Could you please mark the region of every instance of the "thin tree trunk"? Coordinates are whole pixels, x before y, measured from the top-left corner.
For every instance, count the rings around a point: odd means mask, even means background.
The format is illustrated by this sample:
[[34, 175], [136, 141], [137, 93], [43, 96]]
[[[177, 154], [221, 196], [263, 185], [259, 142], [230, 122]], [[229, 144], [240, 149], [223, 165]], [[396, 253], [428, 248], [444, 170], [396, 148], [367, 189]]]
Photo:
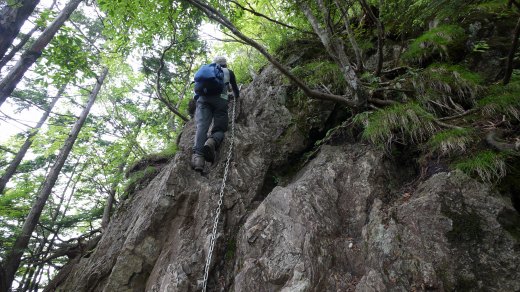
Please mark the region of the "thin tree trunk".
[[518, 39], [520, 36], [520, 17], [516, 25], [515, 30], [513, 34], [513, 38], [511, 48], [508, 57], [505, 76], [504, 75], [503, 84], [505, 85], [509, 83], [511, 78], [513, 66], [514, 57], [518, 47]]
[[53, 99], [35, 127], [29, 131], [29, 134], [26, 139], [24, 143], [6, 170], [4, 174], [0, 179], [0, 196], [4, 191], [7, 183], [11, 179], [32, 143], [34, 136], [38, 133], [40, 129], [47, 119], [56, 103], [63, 93], [66, 87], [64, 84], [59, 90], [57, 94]]
[[188, 69], [184, 78], [185, 82], [184, 81], [184, 86], [182, 92], [180, 93], [178, 101], [176, 105], [176, 108], [179, 108], [183, 99], [184, 99], [188, 91], [190, 84], [190, 75], [192, 71], [195, 59], [196, 58], [192, 55], [191, 57], [189, 69]]
[[[42, 29], [39, 25], [35, 25], [30, 31], [21, 38], [19, 43], [10, 50], [8, 54], [2, 57], [0, 57], [0, 70], [10, 61], [11, 61], [16, 54], [17, 53], [21, 50], [30, 39], [33, 33], [37, 30]], [[53, 0], [53, 1], [49, 9], [52, 10], [56, 4], [57, 0]]]
[[102, 73], [87, 103], [80, 116], [74, 125], [69, 135], [61, 149], [56, 159], [55, 163], [49, 172], [29, 213], [23, 225], [22, 229], [15, 242], [11, 250], [7, 255], [4, 268], [5, 270], [7, 287], [11, 286], [18, 268], [24, 251], [28, 245], [30, 237], [36, 226], [43, 209], [56, 182], [59, 174], [68, 156], [97, 96], [109, 70], [105, 68]]
[[315, 15], [312, 12], [310, 8], [306, 3], [301, 3], [300, 8], [310, 23], [316, 33], [320, 38], [321, 41], [329, 55], [334, 59], [339, 66], [343, 74], [344, 80], [348, 83], [355, 105], [363, 105], [367, 102], [363, 94], [360, 92], [361, 88], [360, 82], [354, 70], [350, 64], [349, 59], [345, 52], [344, 44], [342, 40], [333, 36], [333, 33], [328, 29], [321, 26], [319, 21]]
[[10, 46], [18, 34], [23, 24], [27, 19], [36, 7], [40, 0], [23, 0], [17, 1], [12, 5], [6, 5], [0, 12], [0, 59], [4, 56]]
[[358, 103], [348, 99], [344, 96], [326, 93], [311, 89], [302, 81], [291, 73], [290, 70], [283, 65], [270, 54], [267, 51], [264, 47], [255, 41], [241, 33], [227, 18], [218, 11], [203, 1], [197, 0], [186, 0], [187, 2], [192, 4], [206, 14], [210, 18], [221, 24], [227, 28], [240, 39], [257, 50], [259, 52], [275, 67], [293, 83], [297, 86], [309, 97], [321, 100], [325, 100], [342, 103], [352, 108], [358, 107]]
[[53, 22], [49, 25], [32, 45], [22, 54], [21, 58], [5, 77], [5, 78], [0, 81], [0, 107], [5, 100], [9, 97], [25, 73], [36, 61], [41, 55], [43, 50], [52, 39], [56, 33], [77, 7], [82, 0], [71, 0], [64, 8]]
[[341, 4], [339, 0], [334, 0], [336, 5], [341, 12], [342, 12], [345, 24], [345, 29], [347, 33], [348, 38], [355, 55], [356, 59], [357, 71], [363, 71], [364, 66], [363, 63], [362, 53], [356, 40], [353, 32], [351, 28], [350, 27], [350, 22], [349, 18], [348, 9], [345, 9]]
[[374, 75], [378, 76], [381, 74], [383, 62], [383, 58], [384, 34], [384, 28], [380, 20], [377, 18], [368, 4], [365, 0], [359, 0], [360, 3], [363, 8], [367, 14], [376, 25], [378, 34], [377, 48], [378, 54], [378, 59], [375, 71], [374, 70]]
[[[53, 232], [47, 236], [43, 235], [45, 240], [43, 242], [34, 253], [39, 258], [34, 261], [34, 267], [32, 267], [35, 271], [33, 277], [27, 280], [22, 290], [23, 291], [31, 291], [38, 287], [39, 282], [38, 278], [41, 278], [41, 272], [43, 271], [44, 263], [43, 259], [47, 258], [47, 256], [52, 249], [55, 240], [59, 233], [60, 227], [52, 228], [56, 225], [57, 219], [60, 213], [61, 208], [65, 199], [66, 194], [74, 177], [77, 168], [79, 164], [79, 158], [74, 165], [70, 177], [61, 193], [63, 194], [59, 197], [59, 201], [51, 216], [51, 219], [49, 223]], [[66, 210], [70, 202], [70, 196], [65, 207]], [[77, 180], [74, 184], [74, 189], [77, 182]]]
[[0, 61], [0, 71], [15, 55], [28, 41], [34, 32], [39, 29], [39, 25], [36, 25], [25, 35], [21, 38], [20, 42], [9, 51], [9, 53], [4, 56]]
[[[113, 206], [114, 204], [116, 191], [119, 180], [117, 180], [112, 183], [109, 191], [107, 200], [106, 204], [104, 208], [102, 220], [101, 224], [101, 228], [104, 232], [110, 221], [110, 217], [112, 213]], [[118, 173], [122, 173], [126, 166], [127, 165], [128, 157], [131, 151], [131, 147], [127, 148], [124, 154], [124, 161], [119, 164], [117, 170]], [[142, 120], [139, 120], [139, 124], [138, 126], [139, 128], [138, 133], [142, 124]]]

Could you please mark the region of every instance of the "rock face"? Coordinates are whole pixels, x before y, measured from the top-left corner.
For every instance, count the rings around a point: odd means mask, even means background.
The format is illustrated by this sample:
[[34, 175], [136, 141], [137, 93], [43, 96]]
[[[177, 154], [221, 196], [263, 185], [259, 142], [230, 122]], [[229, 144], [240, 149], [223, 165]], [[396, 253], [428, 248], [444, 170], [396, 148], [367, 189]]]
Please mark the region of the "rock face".
[[[274, 68], [267, 67], [243, 93], [239, 103], [234, 151], [223, 204], [223, 211], [208, 284], [209, 291], [403, 291], [426, 290], [451, 291], [520, 291], [520, 252], [518, 214], [509, 203], [487, 187], [457, 172], [437, 173], [411, 190], [403, 188], [413, 170], [401, 163], [389, 160], [382, 152], [369, 146], [342, 139], [321, 147], [299, 170], [293, 161], [308, 151], [317, 138], [309, 135], [310, 131], [319, 132], [334, 114], [334, 105], [295, 99]], [[92, 253], [71, 263], [70, 271], [54, 289], [60, 291], [193, 291], [200, 289], [230, 134], [220, 149], [218, 164], [208, 167], [205, 177], [193, 171], [189, 165], [194, 128], [190, 121], [180, 138], [180, 149], [174, 158], [147, 187], [133, 195], [118, 209], [97, 247]], [[313, 113], [312, 120], [297, 114], [302, 107]]]

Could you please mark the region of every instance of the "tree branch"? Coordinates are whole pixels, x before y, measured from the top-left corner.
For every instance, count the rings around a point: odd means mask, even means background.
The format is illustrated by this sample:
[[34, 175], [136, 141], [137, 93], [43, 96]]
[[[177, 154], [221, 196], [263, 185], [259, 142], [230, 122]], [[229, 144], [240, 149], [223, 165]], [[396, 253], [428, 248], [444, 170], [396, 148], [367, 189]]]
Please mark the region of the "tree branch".
[[345, 9], [341, 4], [339, 0], [334, 0], [336, 5], [341, 12], [345, 23], [345, 31], [347, 32], [347, 36], [355, 55], [356, 59], [356, 69], [359, 73], [360, 72], [364, 70], [364, 66], [362, 56], [362, 52], [356, 40], [353, 32], [351, 28], [350, 27], [350, 22], [349, 18], [348, 9]]
[[215, 9], [201, 0], [185, 0], [192, 4], [206, 14], [211, 19], [216, 21], [227, 28], [239, 38], [257, 50], [275, 67], [293, 83], [301, 89], [308, 97], [324, 100], [338, 102], [353, 108], [359, 107], [357, 103], [348, 99], [344, 96], [328, 94], [311, 89], [295, 76], [283, 65], [271, 55], [267, 51], [264, 47], [255, 41], [241, 33], [228, 19]]
[[315, 35], [315, 33], [313, 32], [305, 31], [298, 28], [281, 22], [271, 18], [263, 14], [258, 12], [252, 8], [247, 8], [242, 5], [239, 3], [233, 0], [229, 1], [234, 4], [243, 10], [249, 12], [254, 15], [257, 16], [261, 17], [269, 21], [290, 29], [293, 29], [306, 34]]
[[461, 127], [445, 123], [438, 120], [439, 119], [434, 119], [433, 122], [442, 127], [454, 129], [462, 129]]
[[478, 109], [471, 109], [462, 113], [455, 115], [447, 117], [439, 118], [438, 119], [439, 121], [443, 121], [455, 119], [468, 115], [474, 113], [478, 111]]
[[1, 145], [0, 146], [0, 150], [2, 150], [9, 153], [16, 155], [17, 154], [16, 152], [11, 150], [8, 148]]
[[370, 97], [367, 101], [374, 104], [382, 106], [389, 106], [394, 105], [400, 103], [392, 100], [384, 100]]
[[161, 72], [164, 67], [164, 58], [167, 51], [171, 49], [175, 43], [173, 40], [168, 47], [163, 51], [160, 60], [160, 66], [158, 70], [157, 69], [156, 88], [156, 93], [159, 100], [165, 104], [168, 108], [168, 109], [181, 118], [181, 119], [186, 122], [190, 120], [182, 114], [167, 100], [163, 97], [161, 93], [160, 78]]

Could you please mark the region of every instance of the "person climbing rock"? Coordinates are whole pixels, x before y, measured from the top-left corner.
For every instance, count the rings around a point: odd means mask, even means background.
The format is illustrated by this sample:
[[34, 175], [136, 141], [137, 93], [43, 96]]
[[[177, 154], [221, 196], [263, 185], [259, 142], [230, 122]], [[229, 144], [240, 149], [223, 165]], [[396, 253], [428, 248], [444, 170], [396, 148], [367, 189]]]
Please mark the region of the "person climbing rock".
[[[223, 141], [225, 133], [228, 127], [228, 99], [232, 96], [228, 94], [230, 85], [236, 102], [239, 95], [239, 91], [233, 71], [227, 68], [227, 62], [225, 57], [217, 56], [214, 59], [212, 64], [202, 66], [195, 75], [195, 92], [196, 108], [195, 112], [196, 130], [193, 149], [192, 164], [193, 169], [202, 172], [206, 161], [210, 162], [214, 162], [215, 158], [215, 152]], [[207, 136], [211, 122], [213, 122], [213, 126], [211, 130], [211, 135]]]

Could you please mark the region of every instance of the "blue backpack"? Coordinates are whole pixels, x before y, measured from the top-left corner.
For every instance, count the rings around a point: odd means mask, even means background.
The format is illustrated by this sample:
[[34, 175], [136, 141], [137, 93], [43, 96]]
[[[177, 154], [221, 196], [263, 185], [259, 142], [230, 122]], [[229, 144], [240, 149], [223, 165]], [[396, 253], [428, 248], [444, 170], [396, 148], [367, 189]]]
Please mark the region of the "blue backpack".
[[224, 80], [224, 73], [222, 67], [218, 64], [212, 63], [210, 64], [201, 66], [201, 68], [196, 72], [194, 77], [195, 85], [194, 90], [197, 95], [204, 96], [214, 96], [219, 95], [223, 92], [225, 87]]

